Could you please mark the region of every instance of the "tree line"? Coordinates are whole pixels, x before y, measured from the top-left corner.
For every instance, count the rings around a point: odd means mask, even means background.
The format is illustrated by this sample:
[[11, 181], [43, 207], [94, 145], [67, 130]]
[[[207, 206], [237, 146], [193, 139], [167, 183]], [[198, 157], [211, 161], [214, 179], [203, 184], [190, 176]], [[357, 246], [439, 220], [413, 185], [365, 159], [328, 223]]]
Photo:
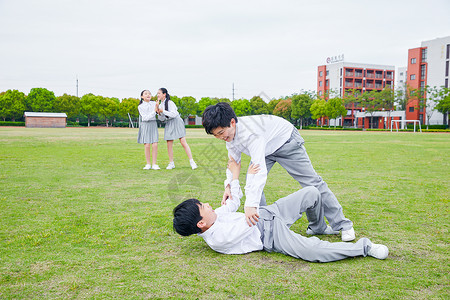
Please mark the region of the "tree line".
[[[294, 124], [301, 127], [315, 123], [314, 120], [335, 119], [346, 115], [348, 109], [357, 108], [362, 108], [373, 117], [375, 111], [384, 110], [388, 112], [395, 110], [404, 110], [410, 101], [415, 101], [418, 110], [425, 108], [428, 120], [435, 110], [441, 111], [448, 123], [448, 114], [450, 106], [450, 92], [448, 88], [427, 87], [422, 90], [409, 89], [396, 91], [386, 88], [381, 91], [369, 91], [347, 90], [342, 98], [337, 91], [331, 91], [325, 95], [319, 97], [315, 92], [306, 91], [277, 99], [272, 99], [267, 103], [259, 96], [255, 96], [250, 99], [237, 99], [232, 101], [227, 98], [203, 97], [198, 101], [192, 96], [178, 97], [174, 95], [170, 97], [177, 106], [182, 119], [196, 115], [201, 116], [206, 107], [220, 102], [229, 102], [238, 116], [265, 114], [273, 114], [284, 118]], [[92, 120], [99, 123], [103, 123], [107, 126], [112, 125], [116, 122], [126, 122], [131, 118], [135, 123], [139, 116], [137, 107], [140, 100], [136, 98], [125, 98], [120, 100], [113, 97], [105, 97], [91, 93], [78, 97], [66, 94], [56, 97], [53, 92], [43, 88], [32, 88], [28, 95], [15, 89], [0, 93], [0, 119], [13, 121], [21, 120], [25, 111], [38, 112], [61, 112], [66, 113], [69, 121], [75, 121], [86, 122], [89, 127]], [[157, 100], [155, 95], [153, 100]]]

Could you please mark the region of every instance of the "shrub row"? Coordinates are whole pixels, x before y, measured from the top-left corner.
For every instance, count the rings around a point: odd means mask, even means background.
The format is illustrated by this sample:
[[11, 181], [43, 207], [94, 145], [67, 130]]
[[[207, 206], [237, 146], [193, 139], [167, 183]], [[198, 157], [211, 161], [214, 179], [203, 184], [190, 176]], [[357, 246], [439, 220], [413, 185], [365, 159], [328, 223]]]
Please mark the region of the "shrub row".
[[20, 122], [4, 121], [0, 121], [0, 126], [25, 126], [25, 122]]
[[[447, 126], [445, 125], [428, 125], [428, 129], [447, 129]], [[407, 124], [407, 129], [414, 129], [414, 124]], [[427, 128], [427, 125], [421, 125], [422, 131], [425, 128]], [[417, 124], [416, 126], [416, 130], [418, 128]]]

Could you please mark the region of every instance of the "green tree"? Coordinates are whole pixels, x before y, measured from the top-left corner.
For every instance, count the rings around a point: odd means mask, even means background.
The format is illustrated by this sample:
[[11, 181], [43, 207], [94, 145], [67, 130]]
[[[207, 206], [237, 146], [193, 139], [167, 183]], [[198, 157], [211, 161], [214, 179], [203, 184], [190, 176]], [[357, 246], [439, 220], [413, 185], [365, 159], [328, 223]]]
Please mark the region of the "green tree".
[[[380, 104], [381, 109], [388, 112], [388, 121], [390, 118], [391, 113], [395, 108], [395, 93], [393, 89], [389, 87], [385, 87], [382, 91], [378, 92], [378, 96]], [[390, 124], [386, 124], [386, 129], [390, 129]]]
[[254, 97], [250, 99], [250, 104], [252, 109], [251, 113], [252, 115], [269, 114], [269, 111], [267, 103], [260, 97], [258, 96], [254, 96]]
[[189, 96], [185, 96], [180, 99], [179, 100], [177, 105], [178, 111], [182, 119], [184, 119], [191, 115], [196, 115], [197, 111], [197, 106], [196, 99], [193, 97]]
[[53, 112], [54, 103], [56, 99], [54, 92], [48, 90], [44, 88], [31, 88], [30, 92], [26, 98], [26, 105], [28, 109], [34, 112]]
[[216, 98], [212, 98], [218, 101], [216, 102], [226, 102], [230, 104], [231, 104], [232, 100], [231, 102], [230, 99], [226, 98], [220, 98], [214, 97]]
[[311, 94], [307, 93], [306, 93], [298, 95], [294, 95], [292, 98], [291, 113], [291, 117], [295, 120], [300, 119], [300, 129], [302, 129], [304, 119], [309, 118], [311, 117], [311, 113], [310, 109], [313, 102], [314, 101]]
[[360, 106], [361, 90], [356, 89], [352, 89], [350, 90], [345, 90], [343, 97], [343, 102], [346, 107], [350, 108], [355, 107], [355, 108]]
[[66, 94], [64, 94], [64, 95], [56, 97], [56, 99], [54, 103], [54, 110], [55, 112], [59, 112], [66, 113], [68, 119], [75, 117], [79, 114], [80, 110], [80, 100], [78, 97]]
[[197, 114], [198, 116], [202, 116], [204, 111], [208, 106], [217, 104], [218, 103], [218, 99], [216, 98], [204, 97], [200, 99], [200, 100], [197, 104]]
[[345, 107], [341, 98], [332, 98], [327, 101], [326, 100], [325, 109], [325, 115], [330, 119], [335, 119], [335, 123], [334, 128], [336, 128], [337, 118], [344, 115], [347, 111]]
[[[417, 96], [420, 92], [418, 90], [411, 87], [412, 86], [407, 86], [406, 89], [399, 89], [394, 92], [394, 102], [398, 104], [400, 110], [406, 110], [407, 106], [407, 105], [416, 100], [417, 100]], [[419, 106], [415, 106], [415, 108], [419, 109]]]
[[367, 113], [368, 112], [371, 116], [371, 127], [373, 130], [373, 117], [375, 112], [380, 110], [382, 108], [381, 93], [375, 90], [371, 90], [373, 91], [367, 91], [362, 94], [361, 97], [362, 102], [361, 103]]
[[281, 100], [276, 106], [273, 111], [273, 114], [277, 116], [282, 117], [291, 122], [292, 121], [291, 117], [292, 109], [291, 110], [292, 103], [292, 99], [288, 99], [284, 100]]
[[181, 106], [180, 101], [181, 103], [181, 99], [178, 97], [174, 95], [170, 95], [170, 100], [172, 100], [175, 104], [177, 107], [178, 109]]
[[25, 101], [25, 94], [16, 90], [9, 90], [0, 95], [0, 116], [3, 120], [10, 119], [14, 122], [16, 118], [21, 118], [26, 110]]
[[316, 99], [312, 104], [310, 110], [311, 110], [311, 114], [313, 119], [321, 119], [320, 122], [322, 128], [323, 124], [323, 117], [326, 116], [325, 109], [326, 103], [325, 99], [321, 98], [323, 99]]
[[235, 112], [237, 117], [242, 116], [250, 115], [252, 110], [251, 105], [249, 100], [245, 99], [237, 99], [233, 101], [232, 100], [231, 105], [232, 107]]
[[443, 114], [443, 124], [447, 125], [448, 128], [449, 126], [449, 120], [448, 115], [450, 111], [450, 90], [449, 88], [441, 87], [440, 92], [439, 90], [440, 98], [438, 104], [436, 105], [436, 109]]
[[117, 114], [119, 105], [119, 100], [116, 98], [109, 98], [100, 96], [96, 96], [97, 99], [96, 102], [98, 106], [97, 109], [98, 109], [97, 113], [105, 123], [106, 127], [110, 126], [109, 125], [109, 121], [113, 121], [115, 115]]
[[95, 116], [99, 113], [99, 97], [91, 93], [90, 93], [81, 97], [80, 102], [80, 112], [87, 116], [88, 120], [88, 128], [89, 126], [90, 128], [91, 118]]
[[442, 99], [444, 95], [443, 92], [444, 87], [439, 88], [435, 86], [434, 87], [426, 86], [426, 88], [421, 91], [421, 95], [419, 103], [419, 108], [425, 109], [424, 110], [427, 117], [427, 128], [428, 130], [430, 124], [429, 123], [432, 116], [435, 110], [437, 110], [437, 106]]
[[[135, 98], [124, 98], [119, 105], [119, 110], [118, 112], [120, 117], [127, 120], [129, 119], [128, 114], [129, 114], [131, 119], [137, 121], [139, 116], [138, 107], [140, 100]], [[132, 125], [130, 121], [129, 127], [133, 126]]]
[[269, 114], [274, 114], [273, 112], [275, 108], [281, 100], [284, 100], [282, 99], [272, 99], [268, 104], [267, 106]]

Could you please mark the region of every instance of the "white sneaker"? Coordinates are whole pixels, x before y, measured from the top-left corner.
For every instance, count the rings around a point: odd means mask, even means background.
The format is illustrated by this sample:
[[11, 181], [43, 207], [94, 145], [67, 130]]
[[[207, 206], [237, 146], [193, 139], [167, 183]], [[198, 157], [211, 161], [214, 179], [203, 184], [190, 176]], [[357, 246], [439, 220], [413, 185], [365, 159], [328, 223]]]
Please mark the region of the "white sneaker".
[[166, 169], [171, 170], [169, 169], [174, 169], [175, 167], [174, 162], [170, 162], [166, 168]]
[[190, 163], [192, 169], [195, 170], [197, 167], [198, 169], [198, 167], [194, 160], [191, 160]]
[[353, 226], [351, 229], [347, 230], [342, 230], [341, 237], [343, 242], [347, 242], [352, 241], [355, 239], [355, 232], [353, 228]]
[[153, 164], [155, 165], [152, 165], [151, 169], [156, 170], [160, 170], [160, 168], [157, 164]]
[[147, 170], [151, 169], [151, 165], [150, 164], [146, 164], [144, 168], [142, 169]]
[[378, 259], [386, 259], [389, 253], [387, 246], [380, 244], [378, 244], [372, 243], [370, 250], [368, 251], [368, 255]]
[[[334, 235], [339, 234], [339, 231], [334, 231], [328, 224], [325, 230], [322, 234], [325, 235]], [[310, 235], [316, 235], [316, 234], [309, 226], [306, 231], [307, 234]]]

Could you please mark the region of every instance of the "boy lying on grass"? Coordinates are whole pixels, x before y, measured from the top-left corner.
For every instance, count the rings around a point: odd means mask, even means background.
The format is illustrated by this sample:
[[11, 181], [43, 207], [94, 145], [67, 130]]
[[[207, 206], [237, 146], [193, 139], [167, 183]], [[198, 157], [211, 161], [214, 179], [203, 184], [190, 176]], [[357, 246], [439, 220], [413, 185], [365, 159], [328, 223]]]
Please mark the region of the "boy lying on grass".
[[[242, 194], [239, 183], [240, 165], [231, 158], [227, 166], [232, 174], [232, 180], [230, 184], [232, 197], [227, 199], [226, 203], [215, 210], [207, 203], [203, 203], [196, 199], [188, 199], [178, 205], [173, 212], [174, 216], [173, 223], [175, 231], [181, 235], [186, 236], [197, 233], [215, 251], [226, 254], [241, 254], [263, 250], [270, 252], [274, 251], [312, 262], [329, 262], [357, 256], [370, 256], [380, 259], [385, 259], [388, 255], [388, 248], [384, 245], [372, 243], [368, 238], [362, 238], [355, 243], [333, 242], [323, 241], [316, 237], [305, 237], [291, 230], [290, 226], [305, 213], [309, 222], [309, 228], [316, 232], [323, 232], [327, 226], [323, 217], [324, 211], [320, 192], [313, 186], [306, 187], [286, 197], [279, 199], [274, 204], [259, 207], [260, 219], [256, 226], [248, 226], [244, 213], [237, 212]], [[254, 176], [259, 170], [259, 166], [251, 164], [247, 176]]]

